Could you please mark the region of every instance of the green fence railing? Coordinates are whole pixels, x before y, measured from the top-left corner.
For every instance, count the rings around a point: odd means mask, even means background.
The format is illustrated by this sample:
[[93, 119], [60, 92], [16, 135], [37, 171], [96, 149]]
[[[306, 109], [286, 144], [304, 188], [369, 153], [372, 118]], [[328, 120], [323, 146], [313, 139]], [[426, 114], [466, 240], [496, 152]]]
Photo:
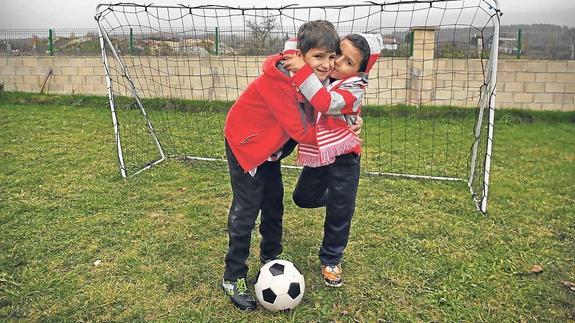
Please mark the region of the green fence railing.
[[[242, 27], [223, 28], [215, 26], [202, 31], [182, 28], [148, 31], [130, 27], [115, 30], [109, 37], [119, 51], [133, 55], [259, 55], [267, 55], [281, 51], [285, 38], [295, 34], [295, 29], [272, 30], [263, 38]], [[101, 54], [98, 29], [92, 28], [74, 28], [68, 29], [53, 28], [49, 29], [0, 29], [0, 56], [43, 56], [97, 56]], [[501, 26], [499, 48], [500, 57], [504, 59], [544, 59], [571, 60], [575, 59], [575, 28], [547, 25], [516, 25], [512, 26]], [[436, 30], [435, 41], [435, 58], [485, 58], [489, 54], [493, 30], [488, 28], [482, 31], [472, 30], [468, 28], [449, 27]], [[413, 56], [413, 34], [408, 28], [379, 28], [379, 32], [384, 36], [385, 46], [381, 53], [382, 57], [402, 57], [407, 58]], [[345, 35], [347, 30], [337, 30], [341, 35]]]

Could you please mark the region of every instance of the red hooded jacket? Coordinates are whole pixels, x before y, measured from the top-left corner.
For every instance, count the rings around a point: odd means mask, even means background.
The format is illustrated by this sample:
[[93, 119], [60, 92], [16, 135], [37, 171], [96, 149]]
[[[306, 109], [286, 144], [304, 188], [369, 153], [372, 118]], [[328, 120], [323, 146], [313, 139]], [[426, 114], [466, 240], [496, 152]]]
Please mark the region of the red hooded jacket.
[[262, 164], [269, 157], [278, 150], [291, 138], [299, 143], [316, 144], [316, 137], [314, 127], [307, 123], [298, 105], [305, 99], [297, 90], [290, 77], [277, 68], [276, 64], [283, 58], [281, 54], [277, 54], [268, 57], [263, 64], [263, 73], [250, 84], [233, 105], [227, 115], [223, 133], [229, 145], [240, 165], [246, 172]]

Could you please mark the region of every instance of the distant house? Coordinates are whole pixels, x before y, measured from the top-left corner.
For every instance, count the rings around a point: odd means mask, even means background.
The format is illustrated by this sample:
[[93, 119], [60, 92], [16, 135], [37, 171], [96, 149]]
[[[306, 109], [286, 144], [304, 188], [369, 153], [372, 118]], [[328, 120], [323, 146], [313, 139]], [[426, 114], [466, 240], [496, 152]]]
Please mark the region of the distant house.
[[213, 51], [215, 47], [214, 41], [207, 39], [183, 39], [179, 41], [181, 42], [176, 43], [174, 47], [176, 52], [185, 54], [190, 55], [209, 55], [210, 51]]
[[513, 54], [517, 53], [518, 50], [517, 45], [517, 41], [516, 37], [500, 37], [499, 40], [499, 51], [500, 53], [509, 54]]
[[[148, 53], [154, 55], [164, 55], [177, 53], [178, 54], [193, 55], [206, 56], [215, 51], [216, 46], [214, 41], [207, 39], [183, 39], [179, 41], [157, 40], [145, 40], [144, 43]], [[219, 54], [229, 55], [233, 55], [237, 54], [234, 49], [221, 42], [219, 44]]]
[[397, 50], [399, 46], [399, 44], [395, 37], [391, 36], [383, 36], [383, 45], [382, 49], [389, 50]]
[[[513, 36], [510, 37], [500, 36], [499, 41], [499, 53], [507, 54], [511, 55], [516, 54], [518, 50], [517, 45], [517, 38]], [[491, 47], [493, 36], [488, 37], [485, 42], [480, 35], [475, 35], [471, 40], [471, 44], [477, 45], [478, 47], [484, 45], [486, 46], [486, 49], [491, 49]]]

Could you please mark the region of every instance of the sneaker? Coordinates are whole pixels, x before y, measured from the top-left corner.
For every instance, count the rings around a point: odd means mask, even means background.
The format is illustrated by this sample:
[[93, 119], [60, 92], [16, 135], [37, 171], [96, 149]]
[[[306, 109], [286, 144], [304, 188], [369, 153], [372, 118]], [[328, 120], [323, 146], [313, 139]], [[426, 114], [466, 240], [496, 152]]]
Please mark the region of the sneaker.
[[336, 265], [322, 265], [322, 274], [326, 285], [332, 287], [339, 287], [343, 284], [341, 263]]
[[246, 278], [239, 278], [235, 282], [224, 280], [222, 283], [222, 288], [229, 297], [233, 304], [238, 308], [244, 311], [248, 311], [255, 310], [257, 306], [254, 297], [247, 293]]

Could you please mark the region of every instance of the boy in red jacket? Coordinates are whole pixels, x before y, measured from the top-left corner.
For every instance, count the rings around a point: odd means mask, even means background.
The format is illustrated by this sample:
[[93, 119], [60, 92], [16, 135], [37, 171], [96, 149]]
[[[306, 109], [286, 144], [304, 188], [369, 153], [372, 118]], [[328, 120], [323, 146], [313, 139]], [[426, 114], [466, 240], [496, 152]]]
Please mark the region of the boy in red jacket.
[[[233, 194], [233, 198], [228, 217], [228, 228], [229, 242], [225, 260], [225, 268], [222, 287], [235, 306], [243, 310], [252, 310], [256, 308], [255, 299], [247, 293], [246, 278], [248, 270], [246, 262], [248, 258], [252, 231], [259, 212], [261, 211], [261, 222], [259, 228], [262, 239], [260, 246], [260, 258], [263, 263], [276, 258], [282, 251], [283, 186], [280, 165], [280, 160], [291, 153], [296, 143], [314, 144], [316, 140], [312, 108], [294, 85], [289, 73], [283, 66], [283, 55], [277, 54], [267, 58], [263, 65], [263, 74], [253, 81], [233, 105], [227, 115], [224, 131], [228, 163]], [[336, 54], [339, 48], [340, 39], [333, 25], [325, 20], [306, 22], [299, 29], [297, 47], [306, 62], [321, 82], [326, 81], [333, 68]]]

